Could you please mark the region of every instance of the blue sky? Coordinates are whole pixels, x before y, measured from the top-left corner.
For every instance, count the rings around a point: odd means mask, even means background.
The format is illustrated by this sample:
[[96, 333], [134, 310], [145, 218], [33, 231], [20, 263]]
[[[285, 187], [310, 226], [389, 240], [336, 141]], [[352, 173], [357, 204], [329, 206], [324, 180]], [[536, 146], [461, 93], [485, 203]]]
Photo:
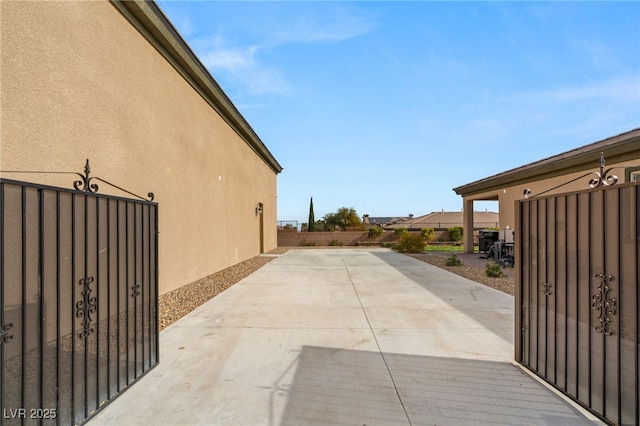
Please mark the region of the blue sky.
[[[452, 188], [636, 128], [640, 126], [640, 2], [385, 2], [159, 1], [159, 6], [284, 168], [278, 179], [278, 219], [307, 221], [309, 198], [313, 196], [316, 219], [341, 207], [354, 207], [360, 215], [383, 216], [420, 215], [439, 210], [461, 210], [462, 201]], [[497, 210], [497, 203], [476, 203], [476, 209]]]

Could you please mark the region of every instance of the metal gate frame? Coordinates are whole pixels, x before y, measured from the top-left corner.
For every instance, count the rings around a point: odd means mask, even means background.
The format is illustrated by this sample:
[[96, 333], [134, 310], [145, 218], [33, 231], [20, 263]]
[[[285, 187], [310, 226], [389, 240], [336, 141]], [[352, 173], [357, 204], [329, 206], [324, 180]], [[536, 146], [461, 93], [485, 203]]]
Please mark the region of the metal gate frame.
[[88, 161], [84, 178], [74, 184], [73, 190], [0, 178], [0, 358], [0, 412], [0, 425], [39, 422], [46, 424], [82, 424], [157, 365], [159, 361], [158, 295], [158, 204], [150, 201], [95, 194], [98, 185], [90, 184]]
[[518, 260], [516, 268], [515, 360], [606, 422], [613, 424], [639, 424], [639, 359], [638, 346], [640, 294], [640, 185], [631, 183], [613, 186], [600, 185], [594, 189], [519, 201], [516, 206], [516, 256]]

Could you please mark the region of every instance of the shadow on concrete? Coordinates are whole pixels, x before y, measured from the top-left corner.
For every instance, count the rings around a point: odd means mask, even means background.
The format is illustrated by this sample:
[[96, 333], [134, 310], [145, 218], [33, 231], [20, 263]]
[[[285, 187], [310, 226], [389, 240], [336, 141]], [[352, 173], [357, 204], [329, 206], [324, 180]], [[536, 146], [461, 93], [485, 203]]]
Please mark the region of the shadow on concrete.
[[477, 424], [506, 425], [522, 424], [533, 425], [582, 425], [593, 423], [559, 396], [510, 363], [372, 352], [309, 346], [304, 346], [296, 362], [295, 373], [285, 390], [281, 384], [276, 384], [274, 392], [288, 392], [287, 403], [282, 416], [282, 425], [316, 424], [383, 425], [407, 424], [454, 425]]

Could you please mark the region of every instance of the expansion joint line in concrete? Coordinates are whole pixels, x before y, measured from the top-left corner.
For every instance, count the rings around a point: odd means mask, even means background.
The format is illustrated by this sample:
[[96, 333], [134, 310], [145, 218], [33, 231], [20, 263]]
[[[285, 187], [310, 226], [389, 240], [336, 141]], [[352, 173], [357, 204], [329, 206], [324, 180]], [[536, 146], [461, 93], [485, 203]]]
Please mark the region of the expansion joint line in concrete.
[[375, 332], [372, 327], [369, 318], [360, 298], [352, 278], [348, 267], [346, 263], [342, 257], [343, 263], [349, 277], [349, 280], [365, 317], [376, 344], [376, 345], [384, 363], [394, 387], [396, 394], [405, 414], [409, 425], [412, 426], [411, 420], [405, 407], [401, 397], [394, 378], [380, 345]]

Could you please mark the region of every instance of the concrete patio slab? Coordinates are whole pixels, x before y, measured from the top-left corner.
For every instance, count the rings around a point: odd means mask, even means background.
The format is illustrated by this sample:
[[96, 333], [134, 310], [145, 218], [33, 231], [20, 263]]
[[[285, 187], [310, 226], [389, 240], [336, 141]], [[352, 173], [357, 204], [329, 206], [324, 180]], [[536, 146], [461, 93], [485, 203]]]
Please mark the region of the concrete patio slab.
[[465, 279], [409, 257], [383, 249], [295, 249], [273, 261], [160, 333], [160, 364], [89, 421], [91, 425], [204, 424], [227, 425], [312, 425], [527, 424], [554, 425], [600, 423], [592, 416], [514, 364], [513, 359], [513, 297]]

